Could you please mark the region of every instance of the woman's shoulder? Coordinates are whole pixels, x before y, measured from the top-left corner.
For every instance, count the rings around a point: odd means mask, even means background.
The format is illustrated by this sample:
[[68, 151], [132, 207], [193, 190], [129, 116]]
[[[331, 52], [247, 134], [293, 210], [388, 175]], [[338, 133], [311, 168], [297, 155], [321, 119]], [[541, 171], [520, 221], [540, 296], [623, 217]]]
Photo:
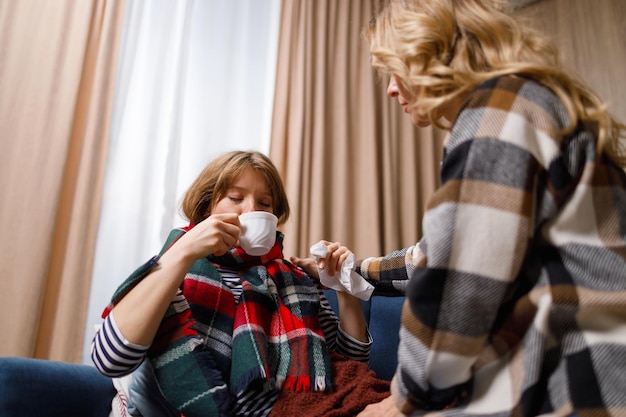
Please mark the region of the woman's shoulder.
[[515, 75], [505, 75], [490, 79], [480, 84], [469, 93], [465, 102], [464, 109], [485, 108], [496, 108], [505, 111], [518, 111], [525, 108], [527, 109], [533, 104], [540, 106], [544, 109], [547, 104], [553, 107], [556, 103], [560, 103], [559, 99], [550, 89], [540, 82], [532, 79]]
[[[478, 139], [493, 139], [511, 143], [530, 150], [535, 148], [534, 142], [542, 138], [552, 138], [556, 141], [556, 132], [569, 124], [569, 117], [566, 108], [556, 95], [549, 88], [534, 80], [517, 76], [504, 76], [487, 80], [469, 93], [452, 127], [446, 147], [449, 151], [456, 147]], [[554, 147], [553, 151], [556, 151], [556, 142]]]
[[484, 134], [493, 133], [493, 128], [500, 132], [513, 124], [519, 127], [526, 125], [538, 130], [546, 132], [561, 128], [568, 125], [568, 113], [562, 102], [549, 88], [537, 81], [517, 76], [508, 75], [487, 80], [475, 88], [468, 94], [452, 128], [452, 133], [465, 130], [473, 126], [472, 133], [477, 134], [476, 130], [488, 129]]

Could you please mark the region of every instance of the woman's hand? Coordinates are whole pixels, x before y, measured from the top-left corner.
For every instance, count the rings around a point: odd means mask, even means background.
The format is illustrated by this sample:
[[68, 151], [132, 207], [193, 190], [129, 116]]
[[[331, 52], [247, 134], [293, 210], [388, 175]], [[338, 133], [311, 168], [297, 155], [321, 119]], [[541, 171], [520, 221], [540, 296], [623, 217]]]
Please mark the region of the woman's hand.
[[357, 415], [357, 417], [403, 417], [405, 416], [396, 406], [393, 400], [393, 397], [390, 396], [380, 402], [368, 405], [362, 412]]
[[318, 266], [320, 270], [326, 270], [329, 275], [332, 276], [337, 272], [341, 270], [343, 263], [352, 252], [345, 246], [338, 242], [331, 242], [323, 240], [321, 242], [326, 246], [328, 251], [325, 258], [320, 258], [316, 265], [314, 258], [301, 258], [293, 256], [289, 258], [291, 262], [305, 270], [310, 275], [319, 279]]

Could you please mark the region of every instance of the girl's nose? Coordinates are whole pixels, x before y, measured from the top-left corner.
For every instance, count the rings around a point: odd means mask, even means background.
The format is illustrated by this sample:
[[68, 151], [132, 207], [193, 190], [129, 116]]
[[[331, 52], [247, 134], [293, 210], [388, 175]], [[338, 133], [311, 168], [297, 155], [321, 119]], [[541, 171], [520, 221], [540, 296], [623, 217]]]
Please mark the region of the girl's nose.
[[388, 85], [386, 92], [389, 97], [394, 98], [398, 96], [399, 92], [397, 84], [394, 76], [391, 76]]
[[257, 210], [256, 205], [254, 199], [252, 199], [246, 198], [241, 206], [240, 205], [241, 211], [240, 215], [241, 214], [250, 212], [255, 211]]

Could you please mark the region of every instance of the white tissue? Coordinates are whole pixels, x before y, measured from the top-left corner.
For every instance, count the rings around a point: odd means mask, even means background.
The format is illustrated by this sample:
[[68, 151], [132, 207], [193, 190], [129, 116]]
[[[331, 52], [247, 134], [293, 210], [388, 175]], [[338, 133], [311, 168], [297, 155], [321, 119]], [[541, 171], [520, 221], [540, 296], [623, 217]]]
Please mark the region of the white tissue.
[[[321, 283], [325, 286], [332, 289], [349, 293], [362, 300], [367, 301], [371, 297], [374, 287], [361, 276], [354, 271], [354, 254], [350, 254], [343, 264], [341, 269], [341, 273], [331, 276], [324, 270], [317, 267]], [[321, 240], [310, 248], [310, 253], [314, 258], [317, 265], [319, 260], [326, 257], [328, 249]]]

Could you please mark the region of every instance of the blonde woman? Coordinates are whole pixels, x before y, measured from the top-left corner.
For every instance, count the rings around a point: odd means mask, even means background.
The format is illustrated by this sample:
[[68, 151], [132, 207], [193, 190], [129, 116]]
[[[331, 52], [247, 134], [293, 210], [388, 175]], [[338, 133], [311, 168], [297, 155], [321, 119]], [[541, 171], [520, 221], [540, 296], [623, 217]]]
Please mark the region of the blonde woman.
[[[402, 322], [398, 369], [392, 382], [391, 397], [367, 407], [359, 416], [434, 415], [474, 416], [599, 415], [626, 415], [626, 190], [625, 159], [619, 145], [626, 129], [609, 114], [599, 97], [562, 67], [552, 46], [542, 35], [522, 26], [498, 4], [484, 0], [392, 0], [366, 31], [374, 68], [391, 77], [387, 91], [419, 127], [434, 124], [448, 129], [441, 172], [441, 187], [430, 199], [423, 221], [424, 238], [420, 243], [422, 265], [410, 276]], [[384, 275], [385, 264], [395, 265], [388, 259], [384, 263], [370, 261], [362, 266], [362, 274]]]

